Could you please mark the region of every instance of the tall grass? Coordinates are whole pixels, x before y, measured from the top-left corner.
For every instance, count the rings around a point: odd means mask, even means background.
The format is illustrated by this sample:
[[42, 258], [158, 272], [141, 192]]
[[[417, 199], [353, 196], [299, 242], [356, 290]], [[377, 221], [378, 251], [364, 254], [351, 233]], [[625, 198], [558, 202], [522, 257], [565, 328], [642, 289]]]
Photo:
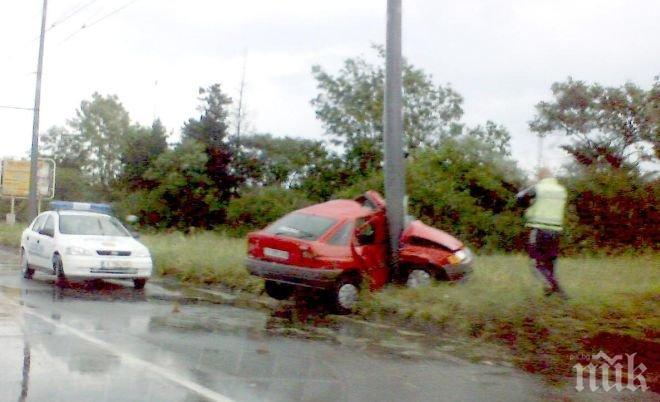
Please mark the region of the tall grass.
[[513, 350], [521, 365], [530, 370], [548, 374], [567, 375], [576, 361], [570, 357], [589, 353], [589, 340], [604, 332], [619, 339], [632, 339], [657, 342], [660, 337], [660, 254], [633, 257], [561, 259], [558, 266], [558, 278], [568, 295], [568, 300], [543, 296], [542, 281], [536, 277], [526, 256], [478, 256], [472, 277], [462, 284], [437, 283], [429, 287], [418, 289], [390, 288], [367, 296], [362, 303], [361, 312], [366, 315], [394, 317], [419, 323], [428, 323], [450, 332], [505, 344]]
[[26, 225], [22, 223], [17, 223], [14, 225], [9, 225], [3, 222], [0, 225], [0, 245], [11, 247], [20, 247], [20, 239], [22, 231], [25, 229]]
[[141, 240], [149, 247], [153, 258], [156, 271], [161, 276], [173, 276], [184, 282], [201, 283], [206, 284], [219, 283], [234, 289], [257, 292], [262, 288], [262, 281], [249, 275], [244, 265], [244, 261], [246, 254], [246, 241], [242, 239], [230, 238], [223, 235], [211, 232], [204, 232], [187, 236], [179, 232], [167, 234], [160, 234], [143, 236]]

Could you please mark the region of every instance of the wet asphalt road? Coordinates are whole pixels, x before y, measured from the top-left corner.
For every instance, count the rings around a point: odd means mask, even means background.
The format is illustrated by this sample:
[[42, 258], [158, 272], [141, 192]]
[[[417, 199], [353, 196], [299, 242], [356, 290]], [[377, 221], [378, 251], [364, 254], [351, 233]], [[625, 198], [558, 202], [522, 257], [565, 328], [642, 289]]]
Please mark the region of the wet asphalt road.
[[51, 276], [37, 273], [34, 280], [28, 281], [20, 278], [15, 256], [0, 248], [0, 401], [346, 401], [431, 401], [446, 400], [469, 401], [520, 401], [557, 399], [558, 392], [541, 383], [538, 379], [509, 367], [471, 363], [446, 353], [444, 347], [423, 342], [423, 334], [366, 324], [353, 319], [328, 319], [319, 324], [296, 325], [266, 309], [241, 308], [192, 299], [181, 293], [149, 283], [144, 291], [134, 290], [129, 282], [73, 283], [58, 287]]

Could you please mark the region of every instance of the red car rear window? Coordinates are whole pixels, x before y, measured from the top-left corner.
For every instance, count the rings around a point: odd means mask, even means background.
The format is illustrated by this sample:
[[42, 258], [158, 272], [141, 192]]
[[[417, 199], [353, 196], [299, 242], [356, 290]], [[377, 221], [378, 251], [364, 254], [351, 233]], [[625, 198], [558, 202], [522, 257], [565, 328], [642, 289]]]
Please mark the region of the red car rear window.
[[307, 240], [316, 240], [329, 230], [338, 220], [331, 218], [297, 213], [293, 213], [285, 216], [264, 229], [265, 233]]

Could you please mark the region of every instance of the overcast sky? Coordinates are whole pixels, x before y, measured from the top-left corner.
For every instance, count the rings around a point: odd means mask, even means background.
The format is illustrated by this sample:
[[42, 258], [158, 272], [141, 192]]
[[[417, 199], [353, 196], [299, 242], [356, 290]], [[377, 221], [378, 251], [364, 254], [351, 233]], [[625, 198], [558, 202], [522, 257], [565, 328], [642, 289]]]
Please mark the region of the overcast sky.
[[[246, 101], [252, 130], [312, 138], [324, 138], [323, 130], [309, 102], [317, 91], [310, 71], [313, 64], [320, 64], [334, 73], [345, 58], [370, 53], [371, 43], [384, 43], [386, 0], [248, 0], [236, 1], [214, 0], [49, 0], [48, 27], [70, 16], [47, 32], [41, 111], [41, 130], [67, 122], [83, 99], [88, 99], [94, 91], [118, 95], [134, 121], [147, 124], [159, 116], [176, 139], [184, 121], [197, 115], [197, 88], [219, 82], [230, 96], [237, 98], [245, 50], [247, 53]], [[550, 85], [567, 77], [617, 86], [629, 80], [647, 89], [660, 71], [660, 3], [656, 0], [403, 0], [404, 52], [409, 61], [432, 74], [437, 83], [449, 83], [464, 96], [465, 123], [475, 125], [490, 119], [506, 126], [512, 133], [513, 156], [528, 170], [536, 164], [536, 139], [528, 130], [527, 122], [534, 116], [534, 104], [550, 97]], [[34, 83], [42, 0], [2, 1], [0, 5], [0, 105], [31, 107], [34, 100]], [[29, 150], [33, 115], [26, 111], [0, 109], [0, 156], [26, 156]], [[555, 167], [563, 161], [556, 139], [549, 139], [545, 162]]]

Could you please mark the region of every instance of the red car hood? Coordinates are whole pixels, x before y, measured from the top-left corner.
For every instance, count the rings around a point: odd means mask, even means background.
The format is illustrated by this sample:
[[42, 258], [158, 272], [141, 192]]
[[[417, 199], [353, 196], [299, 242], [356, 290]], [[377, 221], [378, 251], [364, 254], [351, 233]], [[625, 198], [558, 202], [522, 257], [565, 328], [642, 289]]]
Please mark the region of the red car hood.
[[456, 251], [464, 247], [463, 243], [454, 237], [445, 232], [429, 226], [418, 220], [415, 220], [407, 226], [402, 235], [402, 242], [411, 237], [419, 237], [439, 244], [447, 248], [451, 251]]

